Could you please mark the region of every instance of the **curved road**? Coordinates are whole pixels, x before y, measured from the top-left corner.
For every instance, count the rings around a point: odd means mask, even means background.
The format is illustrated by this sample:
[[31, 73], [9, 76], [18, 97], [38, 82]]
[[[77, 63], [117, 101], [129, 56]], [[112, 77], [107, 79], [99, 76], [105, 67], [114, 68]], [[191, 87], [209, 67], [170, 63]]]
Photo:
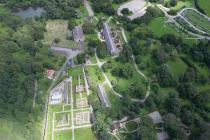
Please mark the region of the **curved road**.
[[[209, 36], [205, 36], [193, 33], [194, 32], [189, 31], [184, 28], [178, 23], [177, 22], [174, 18], [178, 16], [173, 16], [169, 15], [165, 9], [162, 5], [156, 5], [160, 8], [158, 9], [161, 9], [165, 15], [165, 17], [166, 17], [178, 27], [181, 29], [185, 30], [187, 33], [188, 34], [192, 36], [196, 37], [200, 39], [206, 39], [210, 40], [210, 37]], [[183, 9], [182, 9], [181, 13], [186, 10], [189, 9], [194, 9], [192, 8], [185, 8]], [[200, 29], [194, 28], [195, 30], [199, 30]], [[194, 10], [196, 11], [195, 8]]]

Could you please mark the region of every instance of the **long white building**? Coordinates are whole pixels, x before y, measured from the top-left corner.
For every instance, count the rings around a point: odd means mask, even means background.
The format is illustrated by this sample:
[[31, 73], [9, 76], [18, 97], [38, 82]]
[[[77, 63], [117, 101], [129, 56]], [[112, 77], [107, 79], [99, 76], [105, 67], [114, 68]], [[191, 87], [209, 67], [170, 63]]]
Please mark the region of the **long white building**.
[[108, 52], [111, 54], [116, 54], [117, 52], [116, 44], [115, 43], [111, 35], [111, 33], [109, 27], [107, 23], [103, 23], [103, 36], [104, 36], [107, 47]]

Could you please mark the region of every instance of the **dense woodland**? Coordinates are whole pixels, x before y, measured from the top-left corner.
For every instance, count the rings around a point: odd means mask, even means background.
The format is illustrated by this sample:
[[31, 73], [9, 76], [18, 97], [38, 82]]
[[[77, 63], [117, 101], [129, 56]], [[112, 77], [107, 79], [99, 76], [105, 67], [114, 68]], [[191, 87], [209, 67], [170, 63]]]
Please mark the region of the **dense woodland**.
[[[96, 129], [101, 139], [109, 140], [109, 136], [106, 133], [106, 129], [110, 124], [110, 119], [118, 118], [118, 119], [125, 115], [132, 117], [139, 113], [139, 108], [148, 108], [150, 111], [159, 110], [163, 116], [165, 121], [164, 126], [165, 130], [169, 133], [171, 139], [184, 140], [208, 140], [210, 137], [209, 128], [210, 130], [210, 110], [209, 105], [210, 99], [209, 88], [201, 88], [205, 86], [209, 87], [210, 81], [210, 73], [205, 74], [199, 69], [206, 68], [209, 72], [210, 64], [210, 42], [206, 40], [198, 41], [197, 44], [190, 45], [184, 42], [183, 38], [171, 34], [167, 34], [161, 37], [158, 37], [151, 32], [146, 25], [150, 23], [153, 18], [162, 17], [163, 13], [158, 9], [154, 7], [149, 7], [146, 14], [142, 17], [137, 19], [132, 22], [126, 19], [126, 17], [117, 17], [119, 19], [130, 33], [130, 42], [124, 46], [124, 50], [121, 52], [117, 60], [125, 66], [116, 68], [112, 72], [113, 75], [118, 77], [125, 78], [132, 76], [133, 69], [128, 65], [132, 62], [131, 55], [135, 54], [136, 62], [141, 70], [145, 70], [149, 80], [152, 89], [151, 94], [147, 101], [143, 105], [130, 102], [130, 97], [125, 97], [121, 100], [122, 104], [118, 105], [123, 107], [119, 110], [105, 110], [98, 105], [96, 101], [90, 100], [93, 102], [97, 121]], [[142, 125], [138, 133], [134, 134], [133, 139], [150, 140], [155, 139], [155, 135], [149, 133], [154, 130], [154, 127], [150, 121], [146, 119]], [[185, 70], [179, 75], [173, 73], [167, 64], [171, 61], [176, 61], [181, 60], [187, 65]], [[93, 1], [100, 6], [95, 5], [95, 10], [103, 8], [103, 12], [108, 15], [112, 14], [109, 5], [111, 5], [111, 1]], [[138, 95], [138, 93], [143, 93], [141, 87], [139, 87], [140, 83], [137, 84], [130, 87], [130, 91]], [[108, 62], [103, 67], [104, 72], [111, 67]], [[185, 126], [190, 130], [190, 134], [188, 137], [183, 128]], [[150, 56], [150, 60], [144, 61], [144, 57], [146, 57]], [[101, 56], [102, 48], [99, 49], [98, 55]], [[108, 54], [103, 53], [102, 58]], [[166, 94], [163, 96], [158, 94]], [[118, 92], [117, 88], [114, 89]]]
[[[210, 67], [209, 63], [210, 53], [210, 42], [205, 40], [191, 46], [187, 44], [183, 43], [182, 38], [176, 36], [171, 34], [168, 34], [160, 38], [158, 38], [151, 33], [144, 25], [140, 26], [136, 24], [143, 23], [148, 23], [151, 17], [157, 16], [161, 16], [161, 14], [157, 15], [159, 13], [154, 11], [156, 9], [147, 9], [150, 11], [143, 18], [146, 20], [142, 20], [142, 18], [136, 20], [132, 23], [127, 24], [127, 28], [131, 31], [131, 35], [130, 44], [137, 59], [136, 60], [139, 65], [139, 69], [147, 69], [148, 65], [150, 68], [148, 75], [150, 78], [150, 82], [152, 86], [153, 94], [149, 98], [145, 105], [153, 110], [157, 109], [162, 111], [162, 115], [163, 114], [171, 113], [166, 116], [165, 128], [169, 133], [172, 138], [186, 140], [184, 139], [206, 140], [210, 138], [208, 130], [210, 125], [209, 123], [210, 119], [209, 117], [210, 111], [209, 105], [207, 106], [210, 101], [209, 89], [201, 90], [200, 85], [209, 85], [210, 79], [209, 73], [204, 75], [200, 73], [198, 67], [196, 66], [197, 61], [201, 67]], [[176, 61], [176, 59], [182, 59], [187, 65], [187, 69], [183, 73], [183, 75], [177, 75], [173, 74], [167, 65], [167, 61]], [[159, 98], [158, 95], [161, 91], [162, 88], [174, 88], [173, 92], [168, 92], [168, 98]], [[188, 138], [181, 129], [182, 124], [188, 126], [191, 131], [191, 134]], [[151, 53], [151, 61], [146, 64], [143, 60], [144, 55]], [[154, 43], [158, 43], [160, 47], [154, 49], [153, 47]]]
[[[121, 110], [107, 109], [101, 108], [98, 102], [93, 97], [89, 99], [94, 109], [97, 124], [94, 128], [99, 139], [108, 140], [107, 128], [111, 126], [111, 121], [115, 119], [119, 119], [126, 115], [133, 119], [138, 114], [141, 109], [146, 108], [151, 111], [159, 110], [165, 120], [164, 127], [169, 134], [172, 140], [209, 140], [210, 136], [210, 108], [208, 104], [210, 101], [209, 89], [202, 88], [203, 85], [209, 86], [210, 82], [210, 74], [201, 74], [199, 67], [210, 67], [210, 42], [205, 40], [200, 41], [196, 44], [191, 45], [184, 43], [183, 39], [172, 34], [167, 34], [162, 37], [155, 36], [146, 26], [153, 18], [163, 16], [161, 11], [154, 7], [148, 9], [147, 13], [143, 17], [130, 22], [124, 17], [118, 17], [118, 19], [130, 33], [129, 43], [125, 45], [123, 50], [116, 61], [125, 65], [112, 70], [112, 74], [125, 79], [133, 76], [132, 73], [133, 70], [130, 65], [132, 53], [135, 57], [139, 69], [147, 71], [146, 75], [150, 78], [148, 82], [151, 86], [151, 94], [148, 99], [144, 104], [133, 103], [128, 95], [120, 99]], [[32, 107], [35, 79], [42, 80], [44, 68], [53, 68], [54, 57], [42, 43], [43, 35], [45, 31], [45, 26], [44, 19], [55, 19], [60, 18], [67, 19], [76, 18], [77, 16], [75, 8], [79, 7], [82, 0], [63, 0], [59, 1], [55, 0], [24, 0], [20, 2], [19, 0], [0, 0], [0, 2], [7, 5], [0, 7], [0, 90], [0, 118], [7, 118], [24, 123], [27, 131], [23, 134], [25, 139], [29, 139], [33, 122], [39, 119], [37, 116], [43, 111], [44, 98], [37, 98], [38, 105], [34, 110]], [[29, 20], [23, 21], [19, 18], [12, 15], [10, 10], [5, 7], [9, 7], [14, 10], [32, 5], [40, 5], [44, 7], [46, 11], [45, 15], [39, 20]], [[118, 4], [127, 0], [92, 0], [94, 10], [109, 15], [114, 15], [115, 11], [112, 4]], [[150, 120], [144, 119], [139, 132], [135, 134], [134, 139], [147, 140], [151, 140], [155, 137], [149, 133], [154, 128]], [[106, 49], [102, 43], [97, 40], [92, 39], [89, 42], [86, 52], [90, 55], [94, 55], [95, 48], [100, 59], [108, 56]], [[177, 75], [171, 72], [167, 64], [170, 61], [176, 61], [178, 58], [188, 65], [183, 74]], [[130, 91], [141, 97], [144, 89], [139, 88], [140, 83], [136, 83], [128, 87]], [[83, 26], [87, 35], [93, 33], [94, 26], [86, 22]], [[182, 130], [183, 124], [190, 129], [191, 134], [188, 138]], [[83, 63], [85, 55], [83, 54], [78, 56], [79, 63]], [[149, 61], [145, 62], [143, 58], [149, 55]], [[104, 71], [110, 67], [109, 65], [103, 66]], [[164, 97], [160, 96], [164, 90]], [[100, 19], [98, 27], [101, 27]]]
[[[45, 101], [45, 92], [50, 82], [44, 78], [44, 70], [48, 68], [57, 69], [57, 64], [58, 58], [54, 57], [46, 45], [42, 44], [42, 40], [44, 36], [45, 28], [45, 23], [43, 19], [36, 20], [32, 19], [25, 20], [25, 21], [20, 18], [13, 15], [11, 9], [6, 6], [7, 5], [10, 7], [16, 8], [28, 6], [33, 4], [38, 1], [27, 1], [23, 2], [17, 1], [0, 1], [7, 4], [5, 5], [1, 5], [0, 10], [0, 78], [0, 117], [1, 121], [17, 122], [19, 126], [23, 132], [17, 139], [40, 139], [40, 134], [35, 127], [36, 123], [42, 121], [43, 114]], [[49, 13], [65, 13], [63, 12], [53, 12], [53, 9], [47, 9], [45, 18], [55, 18], [61, 16], [64, 18], [75, 16], [73, 15], [54, 15]], [[0, 133], [3, 140], [12, 139], [10, 135], [2, 131]], [[36, 80], [40, 85], [38, 90], [40, 91], [34, 99], [35, 85]], [[36, 100], [36, 106], [37, 107], [33, 108], [33, 99]], [[69, 5], [77, 7], [75, 3], [66, 3]], [[61, 8], [66, 5], [60, 6], [57, 2], [56, 5]], [[60, 9], [54, 8], [58, 11]], [[68, 5], [66, 8], [68, 9]]]
[[54, 0], [25, 0], [21, 1], [17, 0], [8, 0], [10, 1], [4, 0], [0, 0], [0, 3], [4, 3], [13, 10], [15, 11], [20, 9], [29, 7], [30, 6], [36, 7], [39, 6], [44, 7], [45, 11], [46, 11], [44, 15], [42, 16], [48, 19], [65, 19], [76, 18], [77, 16], [76, 8], [77, 8], [82, 4], [82, 0], [58, 0], [60, 1]]
[[103, 12], [107, 14], [108, 15], [112, 15], [116, 13], [115, 9], [113, 8], [113, 4], [117, 4], [122, 3], [127, 1], [129, 0], [102, 0], [104, 1], [100, 0], [91, 0], [93, 4], [92, 3], [95, 12], [99, 12], [97, 13]]

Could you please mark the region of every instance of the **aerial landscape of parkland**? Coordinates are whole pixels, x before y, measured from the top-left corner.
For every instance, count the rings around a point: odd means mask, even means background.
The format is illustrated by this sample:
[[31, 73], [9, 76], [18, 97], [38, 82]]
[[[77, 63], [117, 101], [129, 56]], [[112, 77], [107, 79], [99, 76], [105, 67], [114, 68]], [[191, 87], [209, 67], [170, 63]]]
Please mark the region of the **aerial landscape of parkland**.
[[210, 140], [210, 0], [0, 0], [0, 140]]

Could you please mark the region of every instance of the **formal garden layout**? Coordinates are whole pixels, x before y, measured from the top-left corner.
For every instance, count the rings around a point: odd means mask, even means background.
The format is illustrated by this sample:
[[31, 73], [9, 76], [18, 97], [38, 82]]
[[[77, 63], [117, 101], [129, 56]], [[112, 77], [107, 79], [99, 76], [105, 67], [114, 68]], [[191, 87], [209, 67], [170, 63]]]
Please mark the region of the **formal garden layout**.
[[210, 25], [209, 0], [62, 0], [24, 1], [12, 0], [8, 1], [0, 0], [0, 57], [0, 107], [0, 139], [5, 140], [96, 140], [190, 140], [210, 140], [210, 135], [210, 48]]

